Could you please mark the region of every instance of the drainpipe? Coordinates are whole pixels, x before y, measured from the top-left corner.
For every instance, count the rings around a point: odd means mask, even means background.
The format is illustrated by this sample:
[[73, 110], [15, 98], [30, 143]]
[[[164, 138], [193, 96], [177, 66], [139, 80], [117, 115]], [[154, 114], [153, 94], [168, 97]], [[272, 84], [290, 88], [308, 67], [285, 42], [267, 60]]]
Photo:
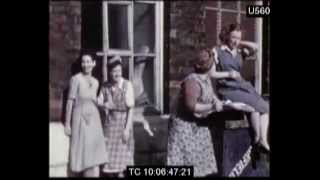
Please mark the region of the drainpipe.
[[[263, 24], [262, 18], [256, 18], [255, 25], [255, 30], [256, 28], [255, 35], [255, 42], [257, 43], [258, 47], [257, 58], [255, 62], [255, 87], [257, 92], [261, 95], [262, 91], [262, 50], [263, 52], [262, 45], [263, 29], [262, 22]], [[263, 5], [263, 1], [255, 1], [256, 5]]]

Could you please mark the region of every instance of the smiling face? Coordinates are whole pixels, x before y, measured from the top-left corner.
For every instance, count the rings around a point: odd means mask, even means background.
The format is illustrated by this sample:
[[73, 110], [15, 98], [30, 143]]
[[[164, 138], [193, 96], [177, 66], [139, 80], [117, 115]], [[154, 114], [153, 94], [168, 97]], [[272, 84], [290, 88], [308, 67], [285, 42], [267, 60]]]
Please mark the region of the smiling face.
[[242, 36], [242, 35], [241, 31], [236, 30], [231, 32], [230, 33], [228, 39], [228, 45], [231, 49], [236, 48], [237, 48], [241, 40]]
[[119, 64], [117, 65], [111, 69], [110, 73], [110, 77], [112, 81], [118, 83], [120, 80], [122, 76], [122, 66]]
[[82, 58], [81, 65], [83, 73], [88, 74], [90, 74], [95, 66], [95, 62], [90, 55], [84, 55]]

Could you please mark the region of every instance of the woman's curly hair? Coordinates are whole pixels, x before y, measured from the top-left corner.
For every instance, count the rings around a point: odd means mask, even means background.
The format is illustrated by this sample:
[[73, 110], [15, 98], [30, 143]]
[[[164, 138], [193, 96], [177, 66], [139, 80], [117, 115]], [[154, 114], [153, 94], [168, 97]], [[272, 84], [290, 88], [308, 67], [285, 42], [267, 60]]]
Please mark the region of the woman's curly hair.
[[242, 31], [241, 26], [241, 25], [237, 23], [232, 23], [234, 24], [230, 24], [222, 28], [222, 29], [219, 35], [219, 40], [220, 38], [221, 42], [226, 43], [228, 40], [228, 38], [231, 32], [236, 31]]
[[[213, 54], [210, 48], [204, 47], [199, 47], [196, 52], [197, 56], [195, 60], [194, 61], [194, 68], [196, 73], [205, 73], [210, 70], [213, 64]], [[204, 52], [208, 54], [209, 56], [209, 57], [206, 61], [202, 60], [199, 58], [199, 54], [201, 53]]]

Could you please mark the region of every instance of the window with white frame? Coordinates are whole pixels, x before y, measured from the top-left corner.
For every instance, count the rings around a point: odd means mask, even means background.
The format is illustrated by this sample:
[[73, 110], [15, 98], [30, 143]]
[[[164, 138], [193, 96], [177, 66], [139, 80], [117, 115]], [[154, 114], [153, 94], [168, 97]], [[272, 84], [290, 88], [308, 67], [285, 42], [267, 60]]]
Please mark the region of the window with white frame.
[[158, 112], [163, 113], [163, 27], [163, 2], [157, 1], [104, 1], [103, 6], [103, 77], [105, 81], [107, 78], [107, 70], [106, 66], [108, 59], [112, 58], [113, 56], [118, 55], [122, 58], [123, 68], [123, 75], [132, 82], [134, 86], [136, 107], [151, 107]]
[[206, 32], [211, 32], [207, 34], [207, 40], [209, 44], [220, 44], [219, 37], [219, 33], [223, 27], [231, 23], [237, 22], [242, 25], [245, 29], [243, 35], [245, 36], [242, 38], [250, 41], [254, 41], [255, 29], [255, 18], [246, 18], [246, 6], [250, 5], [255, 4], [255, 1], [207, 1], [205, 9], [205, 16]]
[[231, 23], [239, 23], [244, 28], [242, 35], [244, 40], [253, 41], [258, 43], [259, 47], [259, 51], [256, 57], [251, 57], [247, 59], [251, 59], [256, 61], [243, 61], [242, 75], [248, 80], [252, 82], [255, 86], [258, 92], [261, 93], [262, 89], [261, 87], [262, 83], [262, 64], [263, 66], [262, 60], [265, 61], [262, 57], [262, 22], [261, 18], [248, 18], [246, 15], [246, 6], [263, 2], [249, 0], [247, 1], [206, 1], [205, 12], [204, 16], [205, 18], [206, 34], [207, 42], [209, 46], [215, 46], [220, 44], [219, 35], [220, 32], [223, 27]]

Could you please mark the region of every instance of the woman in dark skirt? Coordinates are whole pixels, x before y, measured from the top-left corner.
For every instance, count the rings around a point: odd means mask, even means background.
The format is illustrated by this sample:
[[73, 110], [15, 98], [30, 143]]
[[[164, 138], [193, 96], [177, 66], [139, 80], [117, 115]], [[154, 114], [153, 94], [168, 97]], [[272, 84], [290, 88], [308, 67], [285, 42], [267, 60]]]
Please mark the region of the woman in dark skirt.
[[217, 79], [217, 83], [218, 95], [225, 100], [230, 100], [234, 102], [241, 102], [250, 106], [254, 109], [250, 118], [252, 127], [254, 131], [254, 144], [269, 152], [270, 148], [267, 139], [267, 134], [269, 122], [269, 104], [257, 93], [255, 89], [248, 81], [244, 80], [240, 74], [242, 63], [242, 59], [247, 56], [251, 56], [257, 52], [257, 46], [255, 43], [241, 40], [242, 32], [239, 24], [231, 24], [222, 30], [220, 37], [222, 44], [212, 49], [214, 56], [214, 64], [209, 73], [212, 78]]

